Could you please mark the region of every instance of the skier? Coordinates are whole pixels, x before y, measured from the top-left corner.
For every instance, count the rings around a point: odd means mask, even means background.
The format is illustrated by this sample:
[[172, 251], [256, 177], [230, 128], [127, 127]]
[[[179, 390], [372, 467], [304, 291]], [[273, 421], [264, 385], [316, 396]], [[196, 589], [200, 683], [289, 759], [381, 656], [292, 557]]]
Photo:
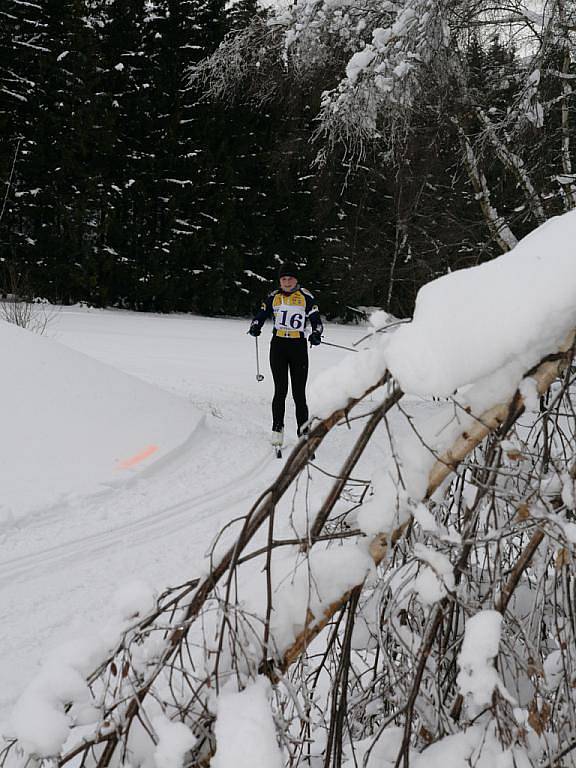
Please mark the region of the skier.
[[273, 318], [274, 323], [270, 348], [270, 364], [275, 386], [275, 390], [272, 405], [272, 445], [276, 447], [277, 455], [281, 456], [280, 449], [283, 443], [285, 403], [288, 387], [288, 372], [290, 376], [299, 436], [305, 433], [308, 414], [305, 390], [308, 372], [308, 355], [305, 332], [308, 320], [312, 328], [308, 341], [312, 347], [320, 344], [323, 331], [321, 316], [313, 295], [298, 283], [298, 268], [293, 263], [285, 263], [280, 266], [278, 273], [280, 288], [271, 292], [252, 321], [249, 332], [253, 337], [260, 336], [262, 325], [268, 317]]

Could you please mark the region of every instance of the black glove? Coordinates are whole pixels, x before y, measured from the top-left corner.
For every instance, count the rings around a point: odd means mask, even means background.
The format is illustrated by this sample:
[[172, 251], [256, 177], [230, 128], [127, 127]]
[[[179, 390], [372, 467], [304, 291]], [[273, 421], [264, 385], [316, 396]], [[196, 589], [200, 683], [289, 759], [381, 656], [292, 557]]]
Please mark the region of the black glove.
[[310, 346], [316, 346], [321, 344], [321, 333], [318, 331], [314, 331], [310, 334], [309, 338], [309, 342]]
[[258, 337], [261, 333], [261, 329], [258, 323], [253, 323], [250, 327], [248, 332], [250, 335], [254, 337]]

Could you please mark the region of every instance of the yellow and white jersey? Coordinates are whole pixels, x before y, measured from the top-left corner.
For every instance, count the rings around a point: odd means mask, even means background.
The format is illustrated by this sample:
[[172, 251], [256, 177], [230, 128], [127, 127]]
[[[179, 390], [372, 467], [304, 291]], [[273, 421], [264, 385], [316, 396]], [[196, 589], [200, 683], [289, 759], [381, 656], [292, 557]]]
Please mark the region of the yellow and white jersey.
[[304, 338], [307, 323], [309, 320], [313, 329], [322, 332], [322, 324], [320, 314], [313, 295], [305, 288], [298, 286], [289, 294], [278, 289], [273, 291], [262, 304], [261, 308], [254, 319], [260, 327], [267, 317], [272, 317], [274, 322], [273, 334], [279, 338]]
[[272, 301], [272, 305], [275, 335], [281, 337], [300, 338], [304, 329], [306, 322], [306, 300], [305, 296], [301, 290], [297, 290], [292, 293], [287, 295], [280, 291], [275, 294]]

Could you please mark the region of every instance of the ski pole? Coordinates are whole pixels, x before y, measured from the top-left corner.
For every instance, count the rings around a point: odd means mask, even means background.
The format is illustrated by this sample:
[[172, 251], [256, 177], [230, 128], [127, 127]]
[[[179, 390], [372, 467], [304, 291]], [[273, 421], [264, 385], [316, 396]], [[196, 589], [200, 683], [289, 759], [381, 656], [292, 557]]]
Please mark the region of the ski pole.
[[264, 375], [260, 374], [259, 363], [259, 354], [258, 339], [259, 338], [255, 337], [256, 359], [256, 369], [257, 367], [256, 379], [259, 383], [260, 382], [264, 380]]
[[324, 341], [321, 341], [321, 344], [330, 346], [342, 349], [349, 351], [358, 352], [359, 350], [349, 347], [332, 343]]

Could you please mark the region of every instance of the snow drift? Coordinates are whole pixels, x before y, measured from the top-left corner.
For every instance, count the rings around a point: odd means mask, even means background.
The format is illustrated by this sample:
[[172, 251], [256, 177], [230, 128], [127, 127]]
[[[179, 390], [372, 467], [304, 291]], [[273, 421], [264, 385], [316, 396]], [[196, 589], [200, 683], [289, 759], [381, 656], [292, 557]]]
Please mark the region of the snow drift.
[[34, 511], [70, 501], [74, 496], [91, 494], [134, 476], [184, 442], [199, 421], [199, 414], [185, 401], [51, 340], [5, 322], [0, 322], [0, 345], [3, 350], [2, 399], [2, 439], [0, 449], [0, 526], [9, 524]]

